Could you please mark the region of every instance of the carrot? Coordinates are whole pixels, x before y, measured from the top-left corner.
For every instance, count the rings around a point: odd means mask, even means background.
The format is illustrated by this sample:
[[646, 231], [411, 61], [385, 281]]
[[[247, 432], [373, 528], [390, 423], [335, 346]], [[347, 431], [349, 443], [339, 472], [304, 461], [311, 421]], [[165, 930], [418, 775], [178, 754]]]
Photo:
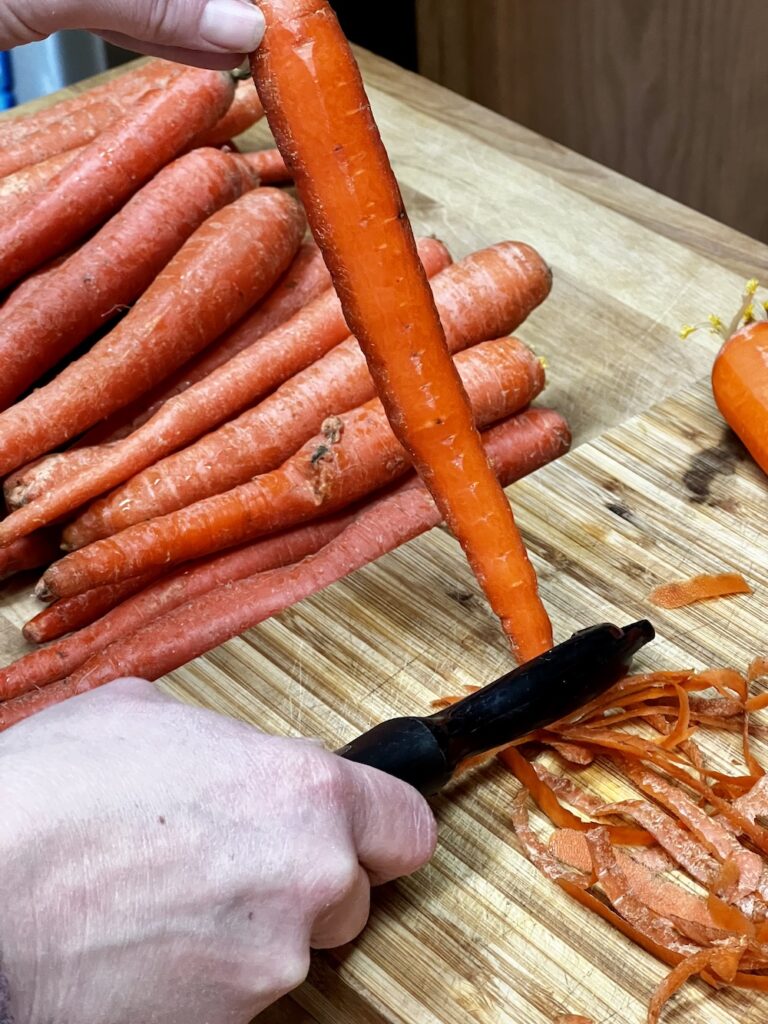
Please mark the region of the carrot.
[[287, 184], [293, 181], [292, 175], [285, 163], [278, 149], [269, 149], [239, 154], [245, 164], [257, 173], [263, 184]]
[[[146, 576], [131, 592], [126, 589], [125, 600], [108, 610], [101, 618], [70, 636], [23, 657], [0, 671], [0, 700], [16, 697], [36, 687], [45, 686], [69, 674], [115, 641], [131, 635], [174, 609], [227, 583], [295, 562], [318, 550], [341, 532], [355, 516], [347, 512], [317, 523], [311, 523], [277, 535], [261, 539], [246, 546], [181, 568], [148, 586]], [[49, 611], [54, 612], [62, 602], [56, 602]], [[109, 589], [97, 588], [89, 594]], [[126, 588], [132, 581], [117, 586]]]
[[5, 580], [18, 573], [31, 569], [49, 565], [55, 560], [59, 553], [58, 538], [54, 532], [46, 531], [39, 531], [20, 539], [8, 546], [0, 548], [0, 581]]
[[202, 146], [219, 146], [241, 134], [263, 118], [264, 111], [253, 82], [248, 80], [238, 82], [232, 104], [222, 118], [212, 127], [202, 132], [191, 141], [190, 148]]
[[[289, 321], [323, 294], [323, 299], [310, 307], [290, 325], [294, 334], [338, 327], [335, 337], [346, 336], [347, 328], [334, 293], [330, 291], [330, 277], [317, 245], [304, 243], [289, 270], [260, 305], [233, 329], [127, 409], [121, 411], [104, 424], [100, 424], [79, 441], [75, 448], [88, 447], [122, 439], [148, 421], [164, 404], [207, 376], [244, 350]], [[24, 481], [28, 500], [41, 495], [45, 489], [97, 464], [104, 454], [98, 451], [84, 452], [76, 456], [71, 450], [64, 461], [59, 459], [54, 481], [46, 472], [33, 468]], [[450, 255], [442, 243], [432, 239], [419, 240], [419, 250], [424, 260], [432, 258], [450, 263]], [[36, 479], [41, 471], [46, 478], [38, 483]]]
[[150, 573], [129, 579], [119, 584], [94, 588], [82, 594], [53, 603], [26, 623], [21, 631], [29, 643], [40, 644], [55, 640], [90, 624], [133, 595], [146, 588], [164, 573], [159, 569]]
[[[238, 411], [319, 357], [347, 331], [336, 295], [330, 290], [293, 318], [285, 330], [273, 332], [182, 395], [164, 405], [149, 422], [127, 438], [95, 453], [82, 450], [74, 453], [75, 463], [82, 465], [84, 456], [96, 455], [95, 464], [72, 475], [59, 487], [43, 493], [35, 503], [17, 511], [0, 528], [9, 539], [19, 531], [28, 532], [33, 522], [51, 522], [143, 469]], [[431, 242], [425, 246], [425, 257], [432, 273], [444, 266], [450, 257], [440, 243]], [[320, 414], [314, 429], [318, 428], [322, 418]], [[286, 455], [296, 450], [298, 443]], [[64, 454], [59, 460], [68, 461]]]
[[768, 472], [768, 321], [756, 321], [736, 333], [724, 343], [714, 362], [712, 374], [712, 385], [715, 401], [723, 417], [745, 446], [754, 460], [764, 472]]
[[[237, 485], [279, 465], [316, 432], [327, 415], [348, 410], [371, 398], [375, 390], [356, 339], [351, 338], [281, 387], [265, 401], [188, 448], [139, 475], [111, 495], [91, 507], [66, 531], [66, 545], [74, 548], [151, 517], [170, 512]], [[516, 327], [547, 294], [550, 279], [544, 264], [533, 250], [521, 244], [505, 243], [473, 254], [435, 277], [432, 285], [451, 351], [457, 351], [488, 337], [500, 336]], [[275, 358], [266, 347], [271, 339], [279, 353], [284, 343], [280, 333], [260, 343], [269, 359]], [[237, 377], [241, 364], [234, 360], [221, 370]], [[235, 394], [235, 383], [226, 385], [227, 394]], [[258, 359], [261, 347], [252, 351]], [[299, 325], [296, 320], [285, 329]]]
[[648, 596], [648, 601], [655, 606], [666, 609], [686, 607], [695, 603], [716, 598], [753, 593], [743, 576], [734, 572], [714, 575], [709, 574], [696, 576], [686, 580], [668, 583], [655, 588]]
[[511, 508], [489, 466], [458, 377], [446, 353], [445, 338], [419, 261], [401, 196], [372, 115], [357, 64], [326, 0], [262, 0], [260, 6], [266, 22], [264, 42], [251, 57], [252, 72], [275, 140], [295, 180], [310, 225], [326, 259], [350, 328], [359, 340], [395, 434], [406, 449], [469, 560], [519, 659], [527, 660], [552, 646], [551, 624], [539, 597], [536, 577], [514, 522]]
[[[390, 430], [381, 402], [376, 399], [343, 415], [328, 418], [321, 432], [277, 469], [239, 487], [165, 516], [142, 523], [73, 553], [51, 567], [39, 585], [38, 597], [64, 597], [104, 583], [116, 582], [159, 565], [170, 565], [221, 550], [260, 535], [342, 508], [403, 475], [409, 469], [409, 458]], [[456, 357], [479, 423], [485, 425], [513, 413], [528, 404], [544, 385], [543, 369], [521, 343], [511, 338], [480, 345]]]
[[[344, 530], [313, 555], [296, 564], [221, 585], [130, 634], [126, 634], [86, 662], [72, 676], [0, 706], [0, 731], [46, 707], [104, 683], [125, 671], [156, 678], [302, 600], [439, 524], [441, 516], [423, 485], [415, 477], [384, 498], [373, 501]], [[532, 409], [489, 430], [484, 438], [491, 463], [505, 485], [566, 452], [571, 436], [563, 418], [547, 409]]]
[[[24, 139], [34, 135], [39, 141], [40, 133], [50, 131], [52, 136], [49, 145], [54, 145], [57, 126], [74, 116], [78, 116], [85, 108], [110, 107], [113, 112], [113, 118], [127, 113], [149, 90], [161, 88], [172, 78], [184, 70], [180, 65], [168, 61], [152, 60], [126, 73], [120, 74], [102, 85], [83, 90], [73, 97], [47, 106], [31, 114], [24, 114], [1, 120], [0, 125], [0, 148], [7, 153], [19, 146]], [[30, 164], [31, 160], [25, 159], [25, 164]], [[97, 130], [102, 130], [106, 123]]]
[[[303, 243], [290, 267], [262, 302], [234, 328], [206, 348], [203, 353], [187, 363], [138, 401], [97, 426], [81, 438], [75, 447], [88, 447], [121, 439], [147, 421], [165, 402], [205, 377], [219, 366], [288, 320], [330, 287], [330, 276], [317, 246], [313, 243]], [[43, 489], [29, 495], [35, 498]]]
[[250, 189], [256, 182], [226, 153], [209, 148], [193, 151], [164, 168], [95, 235], [54, 271], [19, 285], [12, 308], [0, 311], [0, 362], [4, 368], [0, 381], [0, 408], [6, 407], [42, 374], [100, 326], [118, 308], [134, 303], [186, 240], [212, 214]]
[[[261, 298], [287, 268], [300, 243], [305, 224], [300, 208], [286, 193], [270, 189], [256, 189], [214, 214], [191, 236], [123, 320], [85, 355], [67, 367], [56, 379], [0, 415], [0, 476], [67, 440], [140, 395], [225, 330]], [[0, 544], [11, 540], [5, 521], [0, 527]]]
[[0, 151], [0, 176], [8, 176], [51, 157], [80, 147], [93, 141], [118, 115], [111, 103], [103, 102], [93, 104], [72, 112], [69, 116], [45, 129], [24, 137], [19, 146]]
[[29, 196], [42, 192], [51, 180], [81, 151], [82, 147], [52, 156], [40, 162], [26, 167], [0, 180], [0, 222], [15, 215]]
[[233, 94], [232, 77], [223, 73], [191, 69], [170, 79], [164, 89], [147, 93], [130, 113], [104, 131], [53, 178], [44, 192], [29, 198], [22, 210], [11, 221], [0, 224], [0, 291], [31, 270], [64, 251], [100, 224], [171, 159], [179, 153], [196, 133], [214, 123], [227, 107]]

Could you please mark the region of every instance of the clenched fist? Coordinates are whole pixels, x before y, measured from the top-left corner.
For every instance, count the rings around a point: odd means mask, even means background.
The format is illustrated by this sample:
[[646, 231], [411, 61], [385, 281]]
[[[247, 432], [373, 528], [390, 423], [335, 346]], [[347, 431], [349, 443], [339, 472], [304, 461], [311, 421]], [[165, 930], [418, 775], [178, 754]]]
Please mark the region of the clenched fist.
[[416, 871], [433, 854], [436, 825], [427, 804], [415, 790], [377, 771], [346, 762], [311, 741], [271, 738], [241, 723], [172, 701], [143, 680], [122, 680], [46, 711], [0, 735], [0, 964], [0, 1021], [18, 1024], [242, 1024], [305, 978], [311, 948], [330, 948], [352, 940], [365, 925], [369, 912], [370, 886]]

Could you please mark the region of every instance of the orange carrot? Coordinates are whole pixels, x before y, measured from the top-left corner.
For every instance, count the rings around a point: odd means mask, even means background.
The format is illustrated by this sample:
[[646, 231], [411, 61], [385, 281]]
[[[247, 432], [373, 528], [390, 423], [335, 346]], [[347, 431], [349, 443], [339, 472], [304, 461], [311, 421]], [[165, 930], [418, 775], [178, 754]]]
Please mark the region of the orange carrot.
[[74, 111], [66, 118], [41, 131], [25, 136], [17, 147], [10, 147], [4, 151], [0, 151], [0, 176], [7, 176], [48, 159], [92, 142], [118, 116], [114, 107], [108, 102], [100, 102]]
[[[153, 623], [172, 610], [227, 583], [296, 562], [318, 550], [340, 533], [354, 519], [355, 513], [346, 513], [259, 540], [244, 547], [185, 566], [148, 586], [146, 580], [124, 595], [127, 599], [110, 609], [101, 618], [70, 636], [23, 657], [0, 671], [0, 700], [16, 697], [34, 688], [47, 685], [66, 676], [111, 644]], [[63, 602], [58, 602], [50, 608], [52, 613]], [[108, 588], [95, 588], [102, 592]]]
[[[286, 192], [259, 188], [214, 214], [195, 232], [115, 329], [50, 383], [0, 415], [0, 475], [57, 446], [129, 402], [188, 359], [239, 318], [265, 294], [292, 261], [305, 226], [300, 208]], [[0, 525], [0, 544], [11, 540], [4, 523]]]
[[[326, 419], [322, 430], [279, 468], [239, 487], [163, 517], [144, 522], [73, 553], [51, 567], [39, 585], [39, 597], [64, 597], [104, 583], [116, 582], [159, 565], [171, 565], [238, 544], [252, 538], [344, 507], [403, 475], [409, 468], [408, 455], [393, 436], [380, 401], [374, 400], [348, 413]], [[482, 344], [455, 357], [479, 423], [485, 426], [526, 406], [543, 387], [543, 370], [523, 345], [511, 338]]]
[[658, 607], [668, 609], [686, 607], [694, 603], [721, 597], [753, 593], [743, 576], [734, 572], [716, 575], [701, 575], [685, 580], [668, 583], [655, 588], [648, 596], [648, 601]]
[[244, 80], [238, 83], [232, 104], [222, 118], [212, 127], [202, 132], [191, 141], [190, 148], [202, 146], [219, 146], [241, 134], [263, 118], [264, 112], [257, 92], [252, 81]]
[[[287, 321], [301, 309], [331, 287], [330, 276], [317, 246], [310, 242], [302, 244], [292, 264], [263, 301], [234, 328], [206, 348], [203, 353], [190, 361], [131, 406], [120, 411], [90, 431], [80, 439], [75, 447], [90, 447], [123, 438], [147, 421], [165, 402], [205, 377], [238, 353]], [[42, 493], [42, 489], [30, 491], [28, 501]]]
[[[290, 380], [259, 405], [205, 437], [195, 444], [140, 474], [111, 495], [93, 505], [66, 531], [66, 545], [74, 548], [151, 517], [169, 512], [233, 487], [278, 466], [315, 433], [326, 416], [349, 410], [373, 397], [374, 386], [356, 340], [352, 337]], [[533, 250], [521, 244], [507, 243], [473, 254], [435, 277], [432, 285], [451, 351], [456, 351], [489, 337], [499, 336], [515, 328], [546, 295], [550, 284], [545, 266]], [[285, 341], [281, 331], [252, 350], [255, 358], [277, 359]], [[243, 377], [240, 362], [234, 360], [220, 371], [232, 377]], [[229, 398], [236, 394], [237, 385], [220, 376]], [[301, 325], [296, 318], [285, 330]], [[532, 375], [540, 373], [529, 359]], [[199, 386], [213, 384], [214, 376]], [[337, 304], [339, 324], [344, 322]]]
[[29, 196], [42, 192], [51, 180], [80, 153], [82, 146], [76, 149], [55, 155], [38, 163], [26, 167], [0, 180], [0, 221], [14, 217]]
[[[347, 330], [338, 301], [330, 290], [293, 318], [285, 329], [274, 332], [231, 360], [208, 377], [163, 406], [150, 421], [124, 440], [115, 442], [96, 453], [80, 450], [73, 454], [73, 459], [81, 468], [60, 486], [44, 492], [33, 504], [15, 512], [0, 528], [10, 540], [19, 532], [29, 532], [32, 523], [49, 523], [123, 481], [226, 419], [323, 355]], [[424, 247], [430, 273], [440, 270], [450, 259], [442, 244], [430, 240]], [[315, 432], [324, 417], [319, 415], [306, 432], [308, 437]], [[82, 461], [92, 455], [96, 456], [92, 466], [85, 468]], [[366, 396], [354, 402], [344, 408], [360, 404]], [[291, 454], [306, 435], [285, 454]], [[70, 461], [66, 454], [59, 457], [60, 462]]]
[[179, 153], [196, 133], [214, 123], [231, 102], [233, 87], [231, 76], [223, 73], [190, 69], [170, 79], [163, 89], [147, 93], [130, 113], [104, 131], [53, 178], [44, 192], [30, 198], [15, 218], [0, 225], [0, 290], [68, 248], [100, 224], [171, 159]]
[[55, 532], [40, 531], [29, 535], [7, 546], [0, 548], [0, 581], [7, 579], [20, 572], [49, 565], [56, 559], [59, 553], [58, 540]]
[[[24, 159], [24, 165], [34, 162], [16, 150], [24, 139], [34, 136], [38, 145], [42, 133], [50, 131], [49, 147], [57, 143], [56, 133], [59, 125], [79, 116], [85, 108], [110, 108], [113, 120], [129, 112], [139, 99], [150, 90], [164, 87], [169, 80], [185, 69], [179, 65], [168, 61], [152, 60], [99, 86], [89, 88], [66, 100], [61, 100], [31, 114], [22, 114], [0, 121], [0, 148], [7, 154], [12, 152], [17, 159], [19, 155]], [[93, 131], [101, 131], [107, 124], [98, 125], [94, 124]], [[55, 155], [54, 149], [47, 155]]]
[[8, 406], [42, 374], [100, 326], [118, 308], [131, 304], [141, 295], [187, 239], [209, 216], [253, 187], [255, 181], [226, 153], [209, 148], [193, 151], [164, 168], [94, 236], [52, 272], [19, 285], [12, 308], [0, 311], [0, 409]]
[[[318, 591], [439, 524], [441, 517], [424, 486], [415, 477], [387, 496], [373, 501], [340, 533], [317, 552], [294, 565], [223, 584], [115, 642], [91, 658], [70, 677], [0, 705], [0, 731], [50, 705], [100, 685], [121, 674], [133, 673], [154, 679]], [[567, 426], [558, 414], [546, 409], [532, 409], [488, 431], [484, 439], [492, 465], [505, 485], [564, 453], [571, 442]], [[87, 634], [98, 638], [97, 628]]]
[[764, 472], [768, 473], [768, 347], [768, 321], [757, 321], [739, 331], [724, 343], [713, 365], [712, 385], [715, 401], [724, 418], [746, 447], [752, 457]]
[[552, 646], [551, 624], [539, 597], [536, 577], [514, 523], [511, 508], [489, 465], [458, 377], [446, 351], [444, 334], [417, 253], [401, 196], [372, 115], [357, 65], [331, 8], [325, 0], [261, 0], [266, 25], [264, 41], [251, 58], [253, 75], [276, 142], [294, 177], [312, 229], [325, 257], [351, 329], [359, 340], [395, 434], [406, 449], [469, 560], [519, 659], [527, 660]]
[[146, 588], [164, 573], [159, 569], [150, 573], [130, 579], [119, 584], [94, 588], [82, 594], [53, 603], [26, 623], [22, 630], [25, 639], [31, 643], [40, 644], [59, 639], [69, 633], [87, 626], [133, 595]]
[[287, 184], [293, 181], [292, 175], [285, 163], [278, 149], [267, 149], [269, 150], [256, 151], [240, 154], [241, 158], [246, 165], [257, 173], [262, 183], [266, 185], [271, 184]]

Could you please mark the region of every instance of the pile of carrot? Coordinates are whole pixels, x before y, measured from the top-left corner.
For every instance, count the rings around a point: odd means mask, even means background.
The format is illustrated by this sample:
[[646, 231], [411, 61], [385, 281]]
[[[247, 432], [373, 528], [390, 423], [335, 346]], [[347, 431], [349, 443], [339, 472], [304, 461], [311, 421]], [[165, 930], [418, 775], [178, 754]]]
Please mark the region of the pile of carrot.
[[[348, 45], [324, 0], [263, 3], [268, 30], [249, 81], [235, 84], [229, 75], [152, 60], [107, 84], [33, 115], [0, 122], [0, 359], [0, 471], [7, 514], [0, 521], [0, 576], [39, 570], [35, 593], [44, 604], [22, 631], [35, 650], [0, 670], [0, 730], [35, 711], [124, 674], [159, 677], [444, 521], [462, 545], [519, 659], [550, 646], [551, 629], [503, 487], [568, 451], [570, 431], [556, 411], [530, 406], [546, 385], [543, 363], [514, 333], [550, 293], [552, 273], [537, 252], [522, 242], [502, 241], [455, 261], [437, 238], [414, 239]], [[228, 142], [266, 114], [279, 148], [250, 153]], [[323, 58], [309, 77], [295, 65], [295, 52], [308, 40]]]

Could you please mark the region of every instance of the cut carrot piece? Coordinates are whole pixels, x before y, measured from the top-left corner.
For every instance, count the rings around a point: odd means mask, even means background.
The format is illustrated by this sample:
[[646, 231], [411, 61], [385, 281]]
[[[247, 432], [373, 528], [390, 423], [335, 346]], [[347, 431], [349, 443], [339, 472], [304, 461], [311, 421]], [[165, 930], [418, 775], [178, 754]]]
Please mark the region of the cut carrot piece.
[[751, 588], [742, 575], [734, 573], [715, 575], [700, 575], [686, 580], [668, 583], [655, 588], [648, 596], [649, 602], [658, 607], [668, 609], [682, 608], [702, 601], [731, 596], [752, 593]]

